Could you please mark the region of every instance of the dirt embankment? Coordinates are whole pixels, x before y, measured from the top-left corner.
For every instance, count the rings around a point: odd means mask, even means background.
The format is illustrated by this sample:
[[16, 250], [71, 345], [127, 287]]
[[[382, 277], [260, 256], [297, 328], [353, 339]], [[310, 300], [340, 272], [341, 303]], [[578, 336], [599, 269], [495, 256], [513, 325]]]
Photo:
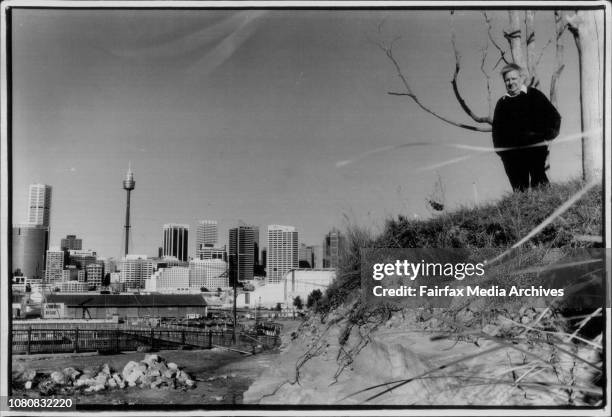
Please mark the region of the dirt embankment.
[[[305, 322], [282, 353], [276, 366], [265, 371], [243, 395], [246, 404], [354, 405], [358, 404], [381, 405], [524, 406], [591, 405], [601, 390], [591, 382], [596, 371], [589, 365], [599, 361], [596, 350], [572, 348], [570, 343], [549, 343], [545, 337], [539, 340], [525, 333], [525, 327], [514, 321], [501, 317], [473, 334], [445, 336], [438, 322], [434, 331], [428, 328], [433, 319], [426, 320], [396, 312], [387, 320], [372, 320], [361, 325], [351, 325], [347, 319], [349, 307], [343, 307], [330, 314], [322, 324], [318, 315]], [[502, 332], [515, 334], [514, 339], [496, 337]]]

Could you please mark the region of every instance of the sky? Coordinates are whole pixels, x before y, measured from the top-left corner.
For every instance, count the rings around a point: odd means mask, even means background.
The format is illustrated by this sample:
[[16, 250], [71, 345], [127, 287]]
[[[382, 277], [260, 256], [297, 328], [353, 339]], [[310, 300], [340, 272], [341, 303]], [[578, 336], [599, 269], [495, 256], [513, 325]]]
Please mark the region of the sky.
[[[269, 223], [296, 226], [301, 243], [320, 244], [331, 227], [345, 228], [350, 224], [379, 232], [387, 219], [400, 215], [423, 218], [435, 215], [426, 202], [432, 195], [450, 209], [493, 201], [511, 190], [498, 156], [443, 145], [492, 146], [490, 133], [471, 132], [443, 123], [419, 109], [409, 98], [387, 94], [404, 88], [378, 43], [396, 39], [393, 52], [419, 98], [437, 112], [459, 122], [471, 122], [454, 99], [450, 83], [455, 64], [450, 35], [453, 26], [461, 56], [460, 88], [468, 103], [478, 114], [487, 114], [486, 78], [480, 69], [482, 48], [486, 45], [487, 28], [480, 10], [462, 10], [452, 15], [444, 10], [126, 10], [14, 9], [12, 38], [13, 110], [13, 224], [26, 221], [28, 184], [41, 183], [52, 185], [51, 246], [57, 246], [67, 233], [83, 238], [83, 246], [109, 258], [122, 255], [126, 196], [121, 184], [130, 163], [137, 183], [131, 199], [131, 253], [157, 255], [164, 223], [190, 224], [190, 255], [195, 253], [195, 229], [198, 219], [218, 220], [220, 245], [227, 243], [228, 229], [241, 222], [260, 226], [261, 246], [266, 246], [266, 230]], [[578, 99], [578, 68], [574, 41], [568, 32], [564, 36], [566, 66], [560, 80], [558, 107], [563, 119], [560, 137], [580, 131]], [[579, 141], [552, 142], [550, 180], [561, 181], [581, 175]], [[555, 45], [547, 43], [555, 32], [552, 11], [536, 13], [537, 49], [543, 52], [539, 69], [544, 93], [548, 94]], [[493, 103], [505, 92], [498, 68], [492, 69], [500, 54], [491, 46], [485, 63], [491, 77]], [[491, 12], [496, 40], [505, 47], [502, 29], [507, 23], [507, 12]], [[427, 145], [392, 149], [397, 145], [424, 141]], [[435, 165], [467, 155], [468, 159], [442, 166]]]

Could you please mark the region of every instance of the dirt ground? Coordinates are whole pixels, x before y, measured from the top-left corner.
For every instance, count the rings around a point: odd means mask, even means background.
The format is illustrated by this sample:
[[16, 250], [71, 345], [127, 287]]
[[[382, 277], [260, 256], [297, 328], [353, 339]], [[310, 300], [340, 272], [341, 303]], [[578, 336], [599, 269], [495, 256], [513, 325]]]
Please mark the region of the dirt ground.
[[[171, 350], [155, 352], [167, 361], [176, 363], [197, 382], [196, 387], [188, 390], [176, 389], [143, 389], [139, 387], [103, 391], [95, 394], [83, 394], [75, 399], [77, 404], [98, 405], [171, 404], [194, 405], [207, 404], [224, 405], [243, 404], [243, 394], [264, 370], [272, 366], [277, 360], [279, 354], [278, 350], [258, 354], [254, 356], [245, 356], [239, 353], [225, 350], [214, 349], [212, 350]], [[112, 368], [119, 371], [130, 361], [141, 361], [146, 353], [138, 352], [127, 352], [114, 355], [94, 355], [90, 354], [62, 355], [16, 355], [12, 357], [12, 366], [14, 374], [18, 369], [33, 368], [40, 372], [49, 372], [62, 369], [69, 366], [81, 370], [85, 368], [101, 366], [106, 363]], [[36, 397], [40, 395], [36, 390], [28, 391], [13, 391], [13, 396], [23, 397]], [[285, 324], [283, 333], [292, 332], [299, 322]]]

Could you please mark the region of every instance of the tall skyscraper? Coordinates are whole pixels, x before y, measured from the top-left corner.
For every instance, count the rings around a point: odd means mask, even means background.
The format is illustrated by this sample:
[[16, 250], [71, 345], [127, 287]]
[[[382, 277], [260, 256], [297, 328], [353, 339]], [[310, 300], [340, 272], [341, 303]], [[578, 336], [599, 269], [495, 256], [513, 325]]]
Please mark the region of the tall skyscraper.
[[30, 224], [43, 226], [48, 228], [50, 225], [50, 215], [51, 203], [52, 187], [44, 184], [31, 184], [29, 188], [28, 222]]
[[56, 248], [56, 249], [47, 250], [46, 257], [45, 278], [45, 282], [52, 283], [61, 282], [63, 278], [64, 260], [64, 251], [60, 249]]
[[339, 260], [343, 252], [345, 244], [345, 239], [339, 230], [334, 228], [325, 236], [323, 244], [323, 268], [338, 268]]
[[217, 221], [213, 220], [199, 220], [196, 231], [196, 257], [198, 254], [198, 250], [199, 250], [205, 247], [213, 247], [217, 244], [218, 236], [218, 225]]
[[14, 225], [12, 231], [12, 273], [20, 271], [23, 276], [36, 279], [42, 279], [44, 271], [46, 259], [46, 251], [48, 247], [49, 231], [48, 227], [40, 225], [30, 224]]
[[188, 234], [189, 226], [184, 224], [165, 224], [163, 227], [163, 256], [173, 256], [180, 260], [185, 262], [188, 261]]
[[82, 248], [82, 239], [78, 239], [75, 235], [67, 235], [66, 238], [62, 238], [60, 248], [64, 250], [81, 250]]
[[284, 274], [292, 269], [298, 268], [299, 264], [298, 257], [298, 232], [295, 227], [278, 225], [268, 225], [268, 232], [267, 259], [267, 277], [266, 279], [268, 283], [275, 283], [280, 282]]
[[129, 246], [130, 222], [130, 199], [131, 191], [135, 189], [135, 182], [133, 173], [131, 169], [131, 165], [129, 165], [128, 170], [122, 184], [123, 188], [127, 192], [126, 203], [126, 208], [125, 233], [125, 237], [124, 256], [127, 256], [129, 251]]
[[229, 246], [228, 250], [229, 266], [229, 275], [230, 283], [233, 283], [236, 278], [238, 281], [253, 280], [254, 264], [255, 237], [259, 235], [258, 228], [254, 226], [242, 225], [229, 230]]

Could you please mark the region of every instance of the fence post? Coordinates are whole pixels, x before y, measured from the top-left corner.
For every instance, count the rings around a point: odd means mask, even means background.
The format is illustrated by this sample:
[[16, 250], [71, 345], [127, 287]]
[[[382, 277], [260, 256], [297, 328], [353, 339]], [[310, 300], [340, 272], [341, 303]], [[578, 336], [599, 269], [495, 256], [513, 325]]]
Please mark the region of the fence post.
[[121, 330], [117, 329], [115, 331], [116, 352], [120, 352], [120, 331]]
[[75, 329], [74, 347], [74, 352], [77, 353], [79, 348], [79, 329], [77, 326]]
[[27, 335], [27, 352], [26, 350], [27, 355], [30, 355], [31, 353], [31, 345], [32, 327], [30, 326], [28, 326]]
[[185, 330], [183, 330], [181, 334], [181, 341], [182, 345], [185, 345], [185, 340], [186, 342], [185, 335]]
[[212, 331], [209, 330], [208, 335], [209, 342], [208, 344], [209, 348], [212, 348]]
[[154, 340], [154, 331], [151, 327], [150, 334], [150, 346], [151, 350], [153, 350]]

